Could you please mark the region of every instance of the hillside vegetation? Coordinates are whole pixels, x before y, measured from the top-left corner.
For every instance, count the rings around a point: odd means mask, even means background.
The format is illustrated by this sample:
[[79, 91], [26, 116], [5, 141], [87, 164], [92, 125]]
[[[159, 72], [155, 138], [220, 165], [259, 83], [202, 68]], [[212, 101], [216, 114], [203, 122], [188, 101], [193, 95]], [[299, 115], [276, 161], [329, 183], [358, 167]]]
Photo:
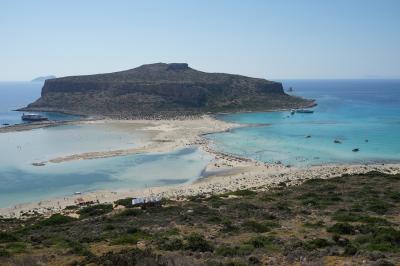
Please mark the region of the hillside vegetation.
[[[104, 204], [82, 207], [70, 206], [64, 214], [57, 214], [50, 217], [32, 216], [24, 220], [2, 219], [0, 223], [0, 265], [68, 265], [271, 265], [291, 265], [301, 262], [305, 265], [340, 265], [345, 262], [352, 265], [360, 264], [364, 261], [367, 265], [393, 265], [400, 260], [400, 175], [387, 175], [373, 172], [365, 175], [345, 176], [328, 180], [317, 179], [307, 181], [298, 187], [286, 187], [285, 182], [269, 192], [257, 192], [244, 190], [208, 197], [199, 196], [177, 201], [163, 200], [162, 205], [133, 208], [130, 199], [119, 200], [113, 204]], [[79, 218], [68, 217], [66, 213], [78, 214]]]

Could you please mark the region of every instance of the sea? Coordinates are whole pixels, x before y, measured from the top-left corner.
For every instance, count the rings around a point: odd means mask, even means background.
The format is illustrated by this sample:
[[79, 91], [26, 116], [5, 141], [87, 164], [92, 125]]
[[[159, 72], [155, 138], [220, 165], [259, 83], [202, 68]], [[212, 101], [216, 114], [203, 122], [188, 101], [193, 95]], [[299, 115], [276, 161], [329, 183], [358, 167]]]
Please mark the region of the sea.
[[243, 113], [219, 115], [218, 118], [227, 121], [247, 124], [248, 126], [221, 133], [208, 136], [217, 150], [270, 163], [281, 163], [287, 165], [302, 167], [325, 164], [368, 163], [392, 163], [400, 161], [400, 80], [282, 80], [285, 90], [293, 89], [289, 94], [316, 100], [317, 106], [311, 109], [315, 113], [296, 113], [292, 115], [290, 111], [250, 113]]
[[[391, 163], [400, 162], [400, 80], [370, 80], [282, 80], [285, 90], [292, 88], [289, 94], [317, 100], [317, 106], [312, 109], [315, 113], [307, 114], [296, 113], [292, 115], [289, 111], [225, 114], [217, 115], [218, 119], [240, 123], [245, 126], [226, 132], [207, 135], [216, 150], [271, 163], [276, 163], [300, 167], [327, 164], [370, 163]], [[105, 151], [122, 148], [133, 148], [143, 141], [144, 136], [99, 124], [92, 125], [71, 125], [0, 134], [0, 208], [25, 202], [70, 195], [77, 191], [84, 192], [105, 189], [117, 190], [123, 188], [142, 189], [148, 187], [192, 182], [200, 177], [204, 168], [211, 160], [211, 156], [194, 147], [187, 148], [165, 153], [140, 154], [89, 160], [82, 160], [51, 164], [39, 167], [31, 164], [52, 158], [90, 151]], [[20, 112], [11, 111], [24, 106], [40, 97], [42, 83], [26, 82], [0, 82], [0, 124], [22, 124]], [[53, 113], [42, 113], [52, 120], [73, 120], [79, 117]]]

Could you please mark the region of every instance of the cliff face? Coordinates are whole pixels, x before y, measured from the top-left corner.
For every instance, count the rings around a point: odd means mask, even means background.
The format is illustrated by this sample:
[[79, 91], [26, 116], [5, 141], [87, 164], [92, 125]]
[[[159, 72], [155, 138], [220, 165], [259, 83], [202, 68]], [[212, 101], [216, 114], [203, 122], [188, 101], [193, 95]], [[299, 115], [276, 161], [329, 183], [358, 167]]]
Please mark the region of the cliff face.
[[126, 117], [143, 116], [159, 114], [195, 114], [209, 112], [268, 110], [283, 108], [293, 108], [306, 106], [312, 104], [312, 101], [290, 96], [284, 93], [281, 83], [260, 79], [221, 73], [206, 73], [192, 69], [186, 64], [170, 64], [159, 63], [155, 64], [145, 65], [130, 70], [105, 74], [66, 77], [47, 80], [43, 86], [41, 97], [36, 101], [22, 110], [49, 111], [58, 111], [77, 114], [98, 115]]

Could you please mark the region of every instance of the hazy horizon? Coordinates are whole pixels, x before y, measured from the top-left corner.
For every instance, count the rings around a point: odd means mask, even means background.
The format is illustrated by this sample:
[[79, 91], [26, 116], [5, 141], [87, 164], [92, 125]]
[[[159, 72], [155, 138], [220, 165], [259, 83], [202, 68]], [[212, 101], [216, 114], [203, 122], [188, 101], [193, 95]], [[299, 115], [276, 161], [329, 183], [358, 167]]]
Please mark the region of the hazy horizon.
[[144, 2], [130, 1], [79, 1], [57, 2], [42, 0], [32, 2], [7, 0], [0, 2], [0, 35], [3, 39], [0, 43], [0, 81], [27, 81], [40, 76], [54, 75], [58, 77], [112, 72], [129, 69], [145, 64], [160, 62], [185, 62], [195, 69], [207, 72], [222, 72], [276, 80], [293, 79], [400, 79], [400, 17], [398, 13], [400, 2], [392, 0], [379, 1], [323, 1], [309, 0], [300, 2], [288, 1], [250, 1], [245, 3], [241, 1], [148, 1]]

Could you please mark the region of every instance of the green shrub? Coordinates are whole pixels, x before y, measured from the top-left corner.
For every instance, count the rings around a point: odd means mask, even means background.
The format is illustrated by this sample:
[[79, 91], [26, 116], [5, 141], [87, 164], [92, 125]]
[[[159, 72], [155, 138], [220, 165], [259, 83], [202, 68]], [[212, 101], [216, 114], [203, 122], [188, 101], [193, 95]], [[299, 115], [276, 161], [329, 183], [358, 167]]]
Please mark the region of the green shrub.
[[6, 245], [5, 247], [9, 253], [13, 254], [22, 253], [26, 251], [26, 247], [27, 247], [25, 243], [19, 242], [14, 242]]
[[111, 224], [106, 224], [103, 228], [104, 231], [111, 231], [115, 229], [115, 226]]
[[270, 231], [272, 227], [273, 228], [278, 227], [279, 225], [278, 223], [271, 221], [265, 221], [260, 223], [256, 221], [252, 220], [248, 221], [247, 221], [242, 224], [243, 227], [250, 231], [258, 233], [262, 233]]
[[190, 235], [186, 238], [186, 240], [185, 249], [193, 251], [205, 252], [208, 251], [213, 251], [213, 247], [207, 240], [206, 241], [202, 235], [196, 234], [195, 233]]
[[117, 215], [120, 216], [137, 216], [141, 214], [142, 212], [141, 210], [137, 209], [126, 209], [124, 210]]
[[248, 244], [242, 244], [244, 245], [236, 246], [232, 246], [222, 245], [218, 247], [215, 251], [215, 252], [217, 255], [226, 257], [231, 256], [231, 257], [236, 256], [243, 256], [251, 254], [254, 249], [254, 248], [252, 245]]
[[387, 213], [392, 206], [392, 205], [383, 201], [378, 200], [374, 200], [370, 202], [369, 201], [367, 208], [367, 210], [374, 212], [378, 214], [383, 214]]
[[281, 211], [289, 213], [291, 212], [291, 210], [289, 206], [289, 203], [285, 201], [280, 201], [276, 202], [272, 207], [272, 210]]
[[63, 209], [68, 210], [75, 210], [79, 209], [79, 206], [77, 205], [71, 205], [67, 206]]
[[331, 246], [331, 244], [328, 240], [320, 238], [316, 238], [316, 239], [311, 240], [307, 242], [307, 244], [310, 248], [314, 249], [323, 248], [330, 246]]
[[157, 246], [162, 250], [173, 251], [177, 250], [181, 250], [184, 248], [184, 244], [182, 240], [182, 239], [174, 237], [172, 238], [164, 238], [158, 241], [157, 242]]
[[96, 205], [88, 206], [82, 209], [77, 212], [79, 214], [83, 217], [87, 217], [101, 215], [111, 212], [113, 209], [113, 205], [111, 204], [98, 204]]
[[347, 223], [337, 223], [327, 229], [328, 232], [341, 235], [342, 234], [348, 235], [355, 234], [355, 228], [351, 225]]
[[390, 198], [394, 201], [396, 202], [400, 202], [400, 192], [394, 192], [390, 191], [392, 192], [387, 193], [389, 198]]
[[361, 236], [357, 237], [355, 241], [359, 244], [361, 248], [372, 251], [393, 252], [400, 252], [400, 231], [395, 229], [391, 227], [371, 227], [368, 234]]
[[270, 236], [268, 237], [260, 235], [261, 236], [257, 236], [249, 240], [247, 243], [251, 245], [255, 248], [266, 248], [270, 250], [275, 250], [279, 249], [277, 245], [275, 243], [276, 239]]
[[0, 258], [5, 257], [10, 257], [11, 253], [10, 255], [10, 251], [9, 253], [6, 249], [0, 247]]
[[359, 222], [373, 224], [387, 225], [390, 224], [388, 221], [382, 218], [378, 217], [373, 217], [366, 215], [362, 215], [350, 212], [344, 211], [338, 211], [333, 215], [332, 219], [341, 222]]
[[233, 221], [227, 220], [226, 220], [222, 222], [223, 227], [221, 231], [225, 233], [234, 232], [238, 231], [240, 229], [231, 222]]
[[223, 221], [221, 217], [216, 215], [213, 215], [211, 216], [207, 219], [208, 224], [209, 223], [215, 224], [219, 224]]
[[83, 256], [90, 256], [88, 257], [94, 256], [90, 250], [89, 249], [87, 245], [73, 240], [67, 239], [66, 242], [72, 253]]
[[41, 221], [37, 224], [44, 226], [48, 226], [65, 224], [77, 220], [74, 218], [69, 216], [65, 216], [61, 214], [54, 214], [48, 218]]
[[128, 197], [130, 198], [120, 199], [116, 201], [115, 200], [115, 205], [119, 205], [123, 206], [127, 208], [133, 207], [132, 202], [133, 198], [132, 197]]
[[14, 242], [19, 240], [18, 239], [15, 235], [14, 235], [10, 233], [4, 232], [0, 232], [0, 243]]

